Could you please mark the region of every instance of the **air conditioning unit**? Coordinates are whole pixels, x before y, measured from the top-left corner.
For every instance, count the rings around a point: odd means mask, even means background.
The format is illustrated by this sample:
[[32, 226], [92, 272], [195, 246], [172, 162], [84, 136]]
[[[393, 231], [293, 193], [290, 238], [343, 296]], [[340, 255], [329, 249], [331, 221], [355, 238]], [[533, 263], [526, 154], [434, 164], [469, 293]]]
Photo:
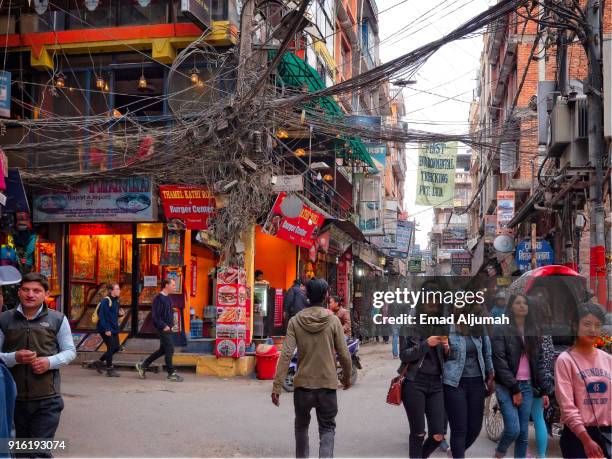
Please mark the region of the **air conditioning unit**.
[[588, 143], [588, 108], [587, 97], [584, 95], [577, 95], [571, 106], [571, 113], [572, 141], [564, 151], [560, 157], [559, 163], [561, 168], [574, 168], [587, 166], [589, 162]]
[[549, 116], [548, 123], [548, 140], [547, 145], [550, 157], [560, 157], [572, 140], [571, 109], [566, 98], [557, 96]]

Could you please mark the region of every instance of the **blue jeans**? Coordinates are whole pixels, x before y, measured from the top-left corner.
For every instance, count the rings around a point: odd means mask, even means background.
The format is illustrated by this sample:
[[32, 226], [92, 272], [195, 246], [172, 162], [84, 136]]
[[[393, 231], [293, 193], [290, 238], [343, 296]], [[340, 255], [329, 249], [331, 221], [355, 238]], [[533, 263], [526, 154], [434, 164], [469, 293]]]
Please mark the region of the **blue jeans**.
[[393, 357], [399, 357], [399, 330], [398, 330], [394, 328], [392, 331], [392, 353]]
[[502, 413], [504, 424], [504, 431], [495, 451], [501, 455], [505, 455], [512, 443], [515, 441], [514, 458], [522, 458], [526, 457], [528, 442], [528, 428], [533, 396], [532, 387], [530, 381], [520, 381], [519, 385], [522, 396], [522, 402], [519, 407], [514, 407], [512, 399], [512, 395], [508, 389], [501, 385], [497, 385], [496, 390], [497, 399]]

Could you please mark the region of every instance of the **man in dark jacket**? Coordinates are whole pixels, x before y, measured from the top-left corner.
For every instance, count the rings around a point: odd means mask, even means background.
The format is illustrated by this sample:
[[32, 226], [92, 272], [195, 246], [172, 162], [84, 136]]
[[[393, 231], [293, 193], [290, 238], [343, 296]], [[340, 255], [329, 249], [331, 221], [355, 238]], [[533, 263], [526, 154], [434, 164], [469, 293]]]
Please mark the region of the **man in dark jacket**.
[[308, 306], [308, 300], [305, 293], [305, 287], [301, 280], [297, 279], [293, 282], [293, 286], [289, 289], [285, 295], [283, 303], [283, 316], [285, 323], [299, 312]]
[[352, 365], [342, 326], [338, 318], [324, 307], [329, 285], [322, 279], [312, 279], [307, 285], [308, 297], [311, 304], [293, 317], [289, 322], [281, 356], [277, 369], [271, 397], [274, 404], [279, 406], [282, 382], [285, 378], [296, 347], [298, 348], [298, 366], [294, 381], [294, 388], [296, 457], [300, 458], [309, 456], [309, 440], [308, 433], [311, 409], [315, 407], [319, 428], [320, 444], [318, 457], [325, 458], [333, 457], [335, 430], [335, 419], [338, 410], [336, 392], [338, 381], [336, 366], [336, 352], [344, 375], [343, 385], [345, 389], [349, 389]]
[[165, 356], [165, 363], [168, 374], [167, 378], [169, 381], [180, 382], [184, 379], [177, 374], [173, 366], [172, 360], [174, 351], [174, 347], [172, 339], [172, 329], [174, 325], [174, 317], [171, 299], [169, 295], [176, 290], [176, 281], [173, 279], [164, 279], [161, 283], [162, 290], [159, 294], [155, 296], [152, 306], [152, 316], [154, 324], [159, 334], [160, 340], [160, 348], [148, 357], [141, 363], [135, 365], [141, 379], [145, 379], [147, 370], [151, 363], [161, 356]]
[[[14, 309], [0, 314], [0, 357], [11, 370], [17, 386], [17, 397], [14, 420], [17, 438], [36, 438], [53, 439], [60, 420], [60, 415], [64, 405], [60, 389], [59, 368], [68, 364], [77, 356], [68, 320], [63, 314], [48, 308], [44, 302], [50, 287], [46, 277], [38, 273], [24, 274], [18, 293], [20, 304]], [[39, 451], [34, 454], [40, 457], [50, 456], [49, 451]]]
[[98, 308], [98, 317], [97, 330], [106, 345], [106, 351], [98, 360], [93, 363], [98, 373], [102, 374], [105, 363], [107, 377], [118, 377], [119, 373], [113, 368], [113, 355], [120, 350], [119, 335], [120, 329], [119, 324], [120, 308], [119, 299], [121, 292], [120, 285], [116, 283], [107, 285], [107, 290], [108, 296], [102, 299]]

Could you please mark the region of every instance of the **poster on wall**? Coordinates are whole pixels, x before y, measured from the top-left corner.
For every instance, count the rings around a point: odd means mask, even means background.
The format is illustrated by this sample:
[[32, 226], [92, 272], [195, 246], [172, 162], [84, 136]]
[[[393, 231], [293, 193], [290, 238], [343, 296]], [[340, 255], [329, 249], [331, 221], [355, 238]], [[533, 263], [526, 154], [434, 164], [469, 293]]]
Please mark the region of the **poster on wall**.
[[97, 239], [92, 236], [84, 235], [70, 236], [70, 251], [72, 258], [72, 280], [79, 281], [85, 281], [94, 282], [95, 278], [97, 243]]
[[286, 209], [283, 203], [289, 199], [286, 193], [280, 193], [277, 198], [263, 228], [263, 233], [278, 237], [293, 243], [303, 248], [310, 249], [315, 241], [324, 222], [323, 215], [312, 209], [304, 203], [294, 217], [289, 212], [296, 209]]
[[496, 215], [484, 215], [484, 239], [485, 243], [493, 243], [496, 236], [496, 232], [497, 222]]
[[208, 220], [214, 214], [216, 207], [215, 200], [212, 191], [206, 187], [193, 185], [160, 185], [159, 189], [165, 217], [168, 221], [172, 219], [178, 219], [185, 223], [186, 229], [195, 230], [204, 230], [208, 229]]
[[215, 294], [217, 310], [217, 332], [215, 344], [215, 353], [217, 357], [223, 357], [238, 358], [244, 356], [247, 342], [247, 319], [250, 314], [246, 309], [251, 306], [247, 299], [246, 272], [244, 268], [234, 266], [220, 268], [217, 273], [217, 281]]
[[77, 185], [72, 191], [62, 192], [49, 191], [34, 196], [34, 209], [33, 218], [34, 222], [85, 222], [98, 221], [133, 222], [156, 221], [156, 201], [153, 196], [151, 179], [144, 177], [131, 177], [119, 179], [102, 179]]
[[0, 116], [10, 118], [11, 114], [11, 79], [12, 77], [11, 72], [5, 71], [0, 71]]
[[455, 178], [456, 160], [458, 145], [456, 141], [452, 142], [441, 142], [425, 143], [419, 144], [419, 150], [416, 191], [416, 205], [435, 206], [435, 207], [444, 206], [450, 207], [453, 203], [455, 188]]
[[190, 259], [190, 271], [191, 275], [190, 282], [190, 296], [194, 298], [197, 294], [197, 277], [198, 273], [197, 266], [197, 258], [192, 256]]
[[165, 279], [172, 280], [176, 281], [176, 290], [172, 293], [180, 295], [183, 293], [183, 271], [182, 267], [176, 266], [165, 266], [163, 275]]

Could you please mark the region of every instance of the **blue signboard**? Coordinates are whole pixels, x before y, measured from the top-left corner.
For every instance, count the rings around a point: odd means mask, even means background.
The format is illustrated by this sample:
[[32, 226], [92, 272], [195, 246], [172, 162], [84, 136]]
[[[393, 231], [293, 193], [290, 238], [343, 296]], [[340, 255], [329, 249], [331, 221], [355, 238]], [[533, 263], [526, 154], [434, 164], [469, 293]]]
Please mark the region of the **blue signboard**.
[[[524, 272], [531, 269], [531, 259], [532, 257], [531, 242], [528, 238], [519, 243], [516, 249], [516, 263], [519, 269]], [[544, 240], [537, 240], [536, 247], [536, 259], [537, 267], [553, 264], [554, 260], [554, 251], [548, 241]]]
[[371, 174], [380, 173], [381, 177], [385, 175], [385, 168], [387, 152], [387, 148], [386, 144], [365, 144], [367, 150], [371, 157], [374, 162], [376, 169], [369, 168], [369, 173]]
[[10, 118], [11, 108], [11, 72], [4, 71], [0, 71], [0, 116]]

